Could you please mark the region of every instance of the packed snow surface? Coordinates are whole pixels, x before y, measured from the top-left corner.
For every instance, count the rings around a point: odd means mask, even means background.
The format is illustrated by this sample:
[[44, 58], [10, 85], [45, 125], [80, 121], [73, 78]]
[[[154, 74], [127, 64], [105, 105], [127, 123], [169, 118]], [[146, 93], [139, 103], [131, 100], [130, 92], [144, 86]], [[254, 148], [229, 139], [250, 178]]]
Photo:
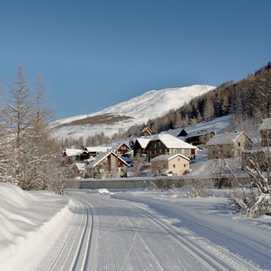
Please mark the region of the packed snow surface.
[[271, 266], [270, 254], [271, 248], [270, 219], [253, 220], [242, 217], [233, 213], [230, 207], [229, 200], [223, 196], [193, 199], [184, 197], [184, 191], [152, 192], [148, 191], [126, 192], [113, 193], [106, 188], [95, 191], [81, 190], [70, 190], [66, 192], [66, 196], [69, 200], [67, 205], [67, 199], [46, 193], [27, 193], [11, 185], [0, 185], [0, 192], [1, 245], [0, 252], [0, 270], [37, 270], [41, 271], [78, 270], [102, 271], [106, 270], [131, 271], [145, 270], [152, 271], [177, 271], [184, 270], [215, 271], [234, 270], [239, 271], [270, 270]]
[[[145, 123], [150, 119], [156, 118], [164, 115], [170, 111], [178, 108], [196, 97], [204, 94], [214, 88], [213, 86], [205, 85], [192, 85], [192, 86], [154, 90], [149, 91], [142, 95], [109, 107], [101, 111], [92, 114], [76, 116], [55, 121], [51, 126], [56, 128], [54, 130], [56, 136], [60, 138], [71, 137], [77, 138], [91, 136], [103, 132], [106, 136], [111, 136], [115, 133], [126, 130], [133, 125]], [[129, 117], [129, 119], [122, 120], [112, 123], [101, 123], [97, 125], [93, 124], [76, 125], [72, 125], [71, 122], [85, 119], [91, 117], [103, 116], [105, 114], [111, 114], [115, 116], [120, 116]]]

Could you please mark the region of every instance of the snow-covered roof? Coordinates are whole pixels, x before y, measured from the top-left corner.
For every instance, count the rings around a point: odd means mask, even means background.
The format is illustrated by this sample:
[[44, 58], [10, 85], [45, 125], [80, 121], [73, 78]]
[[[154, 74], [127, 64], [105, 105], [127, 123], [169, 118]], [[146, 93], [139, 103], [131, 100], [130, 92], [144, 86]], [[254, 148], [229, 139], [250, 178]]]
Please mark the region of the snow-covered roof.
[[90, 152], [103, 153], [107, 153], [111, 148], [112, 147], [100, 146], [95, 146], [93, 147], [87, 147], [87, 151]]
[[69, 157], [81, 155], [84, 151], [85, 150], [79, 149], [74, 149], [68, 148], [66, 149], [65, 150], [65, 154]]
[[180, 128], [173, 129], [166, 132], [167, 133], [171, 134], [174, 136], [178, 136], [180, 132], [184, 129], [188, 133], [187, 137], [204, 134], [211, 132], [215, 132], [217, 134], [221, 133], [230, 126], [231, 123], [233, 118], [232, 115], [228, 115], [222, 117], [216, 118], [210, 121], [205, 121], [192, 125]]
[[141, 137], [136, 139], [142, 148], [145, 149], [152, 137]]
[[216, 135], [210, 139], [207, 143], [207, 145], [221, 145], [234, 144], [242, 134], [245, 134], [242, 132], [234, 132], [232, 133], [227, 133]]
[[113, 152], [111, 151], [110, 151], [106, 153], [101, 153], [91, 162], [90, 162], [89, 166], [93, 168], [94, 167], [96, 166], [101, 162], [107, 157], [112, 154], [113, 155], [119, 159], [121, 161], [127, 166], [129, 166], [127, 162]]
[[177, 154], [173, 155], [160, 155], [150, 160], [153, 161], [168, 161], [173, 159], [177, 157], [180, 157], [189, 161], [191, 160], [186, 156], [182, 154]]
[[262, 125], [261, 123], [259, 130], [260, 128], [260, 130], [271, 129], [271, 118], [265, 118], [267, 119], [263, 119]]
[[197, 149], [197, 147], [190, 144], [176, 137], [169, 134], [160, 134], [152, 136], [152, 137], [149, 143], [153, 141], [160, 140], [167, 148], [172, 149], [172, 148], [177, 149]]

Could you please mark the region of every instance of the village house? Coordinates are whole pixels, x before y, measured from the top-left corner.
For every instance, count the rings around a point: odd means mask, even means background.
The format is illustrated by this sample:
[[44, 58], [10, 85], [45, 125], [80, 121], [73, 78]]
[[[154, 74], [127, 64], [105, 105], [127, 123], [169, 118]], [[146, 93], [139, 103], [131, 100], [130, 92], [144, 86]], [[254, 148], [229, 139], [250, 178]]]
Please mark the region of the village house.
[[190, 159], [194, 159], [198, 148], [197, 147], [185, 142], [182, 140], [176, 137], [169, 134], [157, 134], [159, 135], [152, 136], [150, 140], [145, 149], [145, 151], [149, 160], [157, 156], [162, 155], [169, 155], [182, 154], [189, 158]]
[[128, 144], [124, 143], [119, 143], [121, 144], [118, 144], [114, 147], [113, 147], [115, 151], [116, 154], [120, 156], [122, 156], [126, 155], [131, 152], [131, 149]]
[[123, 177], [127, 176], [127, 169], [128, 165], [127, 162], [120, 157], [116, 154], [111, 151], [106, 153], [102, 153], [95, 158], [95, 160], [91, 161], [87, 167], [88, 169], [88, 175], [93, 178], [106, 178]]
[[180, 154], [176, 154], [174, 155], [161, 155], [154, 157], [156, 158], [151, 159], [151, 168], [152, 174], [157, 176], [162, 175], [182, 176], [183, 175], [189, 172], [190, 159], [184, 155]]
[[205, 145], [215, 134], [215, 132], [213, 131], [197, 131], [199, 132], [189, 134], [185, 139], [186, 142], [196, 146], [203, 145]]
[[232, 133], [228, 133], [216, 135], [208, 141], [207, 145], [208, 153], [208, 159], [217, 159], [232, 158], [236, 157], [241, 156], [241, 153], [246, 150], [251, 149], [253, 144], [252, 140], [243, 132], [234, 132]]
[[271, 146], [271, 118], [266, 118], [268, 119], [263, 119], [263, 121], [259, 128], [261, 137], [261, 144], [264, 148], [265, 147]]
[[88, 159], [89, 157], [88, 151], [87, 151], [84, 149], [78, 149], [68, 148], [64, 150], [63, 153], [64, 162], [67, 163], [72, 163], [76, 161], [82, 161]]
[[100, 154], [109, 152], [111, 149], [111, 147], [105, 146], [94, 146], [90, 147], [87, 147], [86, 149], [91, 157], [95, 157]]
[[137, 138], [134, 143], [133, 147], [134, 157], [138, 158], [141, 157], [146, 156], [146, 150], [145, 150], [151, 138], [152, 137], [139, 137], [141, 138]]

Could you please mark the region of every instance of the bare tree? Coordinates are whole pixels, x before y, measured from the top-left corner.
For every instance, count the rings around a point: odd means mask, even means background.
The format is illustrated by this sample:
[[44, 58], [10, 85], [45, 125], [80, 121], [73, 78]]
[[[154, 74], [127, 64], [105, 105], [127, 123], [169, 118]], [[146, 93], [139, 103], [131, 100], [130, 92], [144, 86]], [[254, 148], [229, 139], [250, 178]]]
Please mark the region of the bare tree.
[[60, 151], [59, 146], [56, 141], [51, 138], [48, 125], [49, 115], [43, 104], [43, 98], [44, 88], [39, 80], [35, 96], [31, 96], [29, 92], [23, 70], [20, 66], [18, 70], [17, 80], [14, 87], [9, 94], [9, 101], [0, 112], [0, 137], [0, 177], [2, 181], [10, 181], [17, 184], [24, 189], [46, 189], [50, 188], [59, 192], [63, 183], [63, 170], [61, 166], [61, 162], [57, 155]]

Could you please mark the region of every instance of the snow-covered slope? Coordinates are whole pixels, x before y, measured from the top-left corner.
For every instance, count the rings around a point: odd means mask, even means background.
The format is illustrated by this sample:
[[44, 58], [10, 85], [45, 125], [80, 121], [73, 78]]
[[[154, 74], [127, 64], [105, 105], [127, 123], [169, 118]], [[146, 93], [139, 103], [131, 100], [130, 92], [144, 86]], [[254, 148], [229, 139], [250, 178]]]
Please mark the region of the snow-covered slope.
[[126, 130], [130, 127], [136, 124], [141, 124], [146, 122], [150, 119], [156, 118], [164, 115], [171, 110], [176, 109], [188, 102], [195, 97], [203, 94], [213, 89], [213, 86], [205, 85], [192, 85], [192, 86], [154, 90], [149, 91], [142, 95], [109, 107], [99, 112], [88, 115], [81, 115], [55, 121], [52, 125], [54, 128], [55, 135], [60, 138], [71, 137], [77, 138], [91, 136], [103, 132], [105, 135], [110, 136], [117, 132]]
[[57, 235], [62, 229], [64, 224], [69, 222], [69, 218], [71, 214], [68, 207], [68, 199], [48, 192], [25, 192], [18, 187], [7, 183], [0, 183], [0, 270], [41, 270], [33, 268], [34, 264], [39, 261], [45, 252], [50, 249], [51, 243], [55, 241], [52, 237]]

